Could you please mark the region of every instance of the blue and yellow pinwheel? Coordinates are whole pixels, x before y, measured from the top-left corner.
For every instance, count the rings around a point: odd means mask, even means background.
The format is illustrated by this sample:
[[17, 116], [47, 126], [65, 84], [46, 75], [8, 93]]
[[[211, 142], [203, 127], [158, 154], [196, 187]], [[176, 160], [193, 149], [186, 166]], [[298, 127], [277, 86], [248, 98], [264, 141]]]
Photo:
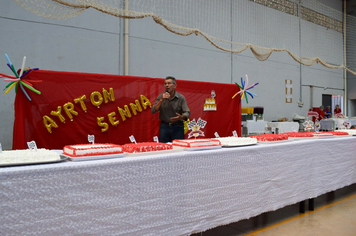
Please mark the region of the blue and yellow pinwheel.
[[33, 70], [38, 70], [38, 68], [30, 69], [25, 69], [26, 56], [23, 59], [21, 70], [17, 71], [16, 71], [7, 54], [5, 54], [5, 56], [8, 62], [7, 66], [9, 67], [12, 72], [13, 72], [14, 76], [7, 75], [0, 73], [0, 77], [4, 77], [8, 78], [3, 80], [9, 82], [4, 89], [5, 90], [6, 88], [5, 94], [7, 94], [14, 86], [16, 94], [19, 86], [30, 102], [31, 100], [30, 96], [27, 93], [24, 87], [25, 87], [34, 92], [38, 94], [41, 94], [41, 92], [33, 88], [33, 87], [32, 83], [39, 82], [43, 82], [39, 80], [31, 80], [25, 79], [25, 76]]
[[260, 83], [256, 83], [250, 86], [248, 86], [248, 78], [247, 74], [245, 75], [246, 81], [243, 81], [243, 79], [241, 76], [241, 87], [239, 84], [235, 83], [240, 89], [240, 91], [235, 94], [232, 98], [233, 100], [238, 94], [242, 94], [240, 95], [242, 101], [243, 97], [245, 97], [247, 103], [248, 103], [248, 99], [247, 94], [251, 96], [251, 98], [254, 98], [255, 95], [257, 98], [257, 95], [249, 91], [246, 91], [251, 89], [255, 86], [259, 84]]

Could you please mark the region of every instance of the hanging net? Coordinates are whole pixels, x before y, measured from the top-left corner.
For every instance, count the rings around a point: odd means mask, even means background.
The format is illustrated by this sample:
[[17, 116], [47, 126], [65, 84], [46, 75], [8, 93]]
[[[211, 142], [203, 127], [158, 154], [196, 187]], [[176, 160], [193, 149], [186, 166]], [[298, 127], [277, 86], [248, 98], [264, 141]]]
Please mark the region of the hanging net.
[[[328, 7], [314, 0], [240, 0], [234, 1], [204, 0], [129, 0], [127, 7], [124, 0], [12, 0], [22, 7], [39, 16], [55, 19], [66, 19], [75, 17], [90, 8], [117, 17], [130, 19], [151, 17], [156, 23], [173, 33], [184, 36], [193, 34], [203, 37], [218, 49], [233, 53], [239, 53], [248, 49], [252, 51], [256, 58], [261, 61], [267, 60], [273, 52], [286, 52], [297, 62], [307, 66], [317, 63], [329, 68], [337, 69], [343, 68], [356, 76], [356, 53], [347, 53], [347, 66], [345, 65], [344, 52], [344, 34], [346, 32], [348, 52], [356, 49], [355, 17], [348, 15], [344, 18], [343, 12]], [[344, 19], [347, 23], [344, 28]]]

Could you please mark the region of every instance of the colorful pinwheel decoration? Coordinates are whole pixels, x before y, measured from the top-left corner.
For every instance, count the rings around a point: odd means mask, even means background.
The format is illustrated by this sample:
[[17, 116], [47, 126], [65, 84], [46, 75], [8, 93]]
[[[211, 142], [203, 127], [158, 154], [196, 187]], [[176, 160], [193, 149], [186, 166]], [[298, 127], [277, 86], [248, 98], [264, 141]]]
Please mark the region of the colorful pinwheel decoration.
[[233, 99], [239, 94], [241, 94], [241, 100], [242, 100], [244, 96], [248, 104], [248, 99], [247, 94], [251, 96], [251, 98], [254, 98], [255, 95], [257, 98], [257, 95], [249, 91], [246, 91], [251, 89], [255, 86], [259, 84], [260, 83], [256, 83], [250, 86], [248, 86], [248, 78], [247, 74], [245, 75], [246, 81], [243, 81], [243, 79], [241, 76], [241, 87], [239, 84], [235, 83], [240, 89], [240, 91], [235, 94], [232, 98]]
[[0, 73], [0, 77], [4, 77], [8, 78], [3, 80], [9, 82], [4, 89], [5, 90], [6, 88], [5, 94], [7, 94], [14, 86], [16, 94], [19, 86], [28, 99], [30, 101], [32, 100], [31, 99], [24, 87], [25, 87], [34, 92], [38, 94], [41, 94], [41, 92], [33, 88], [33, 87], [32, 83], [41, 82], [43, 81], [39, 80], [29, 80], [25, 78], [27, 74], [34, 70], [38, 70], [38, 68], [30, 69], [25, 69], [25, 67], [26, 57], [23, 58], [22, 66], [20, 70], [16, 71], [7, 54], [5, 54], [6, 58], [8, 62], [7, 66], [11, 69], [15, 76], [7, 75]]

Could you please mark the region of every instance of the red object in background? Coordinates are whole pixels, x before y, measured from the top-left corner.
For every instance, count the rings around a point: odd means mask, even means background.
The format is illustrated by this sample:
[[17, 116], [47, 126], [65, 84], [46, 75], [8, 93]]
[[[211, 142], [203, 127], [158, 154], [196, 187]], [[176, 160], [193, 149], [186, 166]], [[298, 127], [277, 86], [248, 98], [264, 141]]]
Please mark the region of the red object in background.
[[317, 118], [319, 121], [319, 114], [316, 112], [311, 112], [311, 111], [307, 113], [307, 117], [312, 116], [312, 120], [314, 123]]
[[[110, 143], [121, 144], [130, 143], [129, 136], [134, 135], [137, 142], [152, 142], [154, 136], [158, 136], [159, 126], [158, 113], [151, 115], [150, 106], [134, 115], [130, 107], [130, 103], [135, 103], [135, 99], [140, 101], [140, 96], [144, 95], [153, 105], [158, 94], [164, 92], [164, 79], [156, 78], [81, 73], [37, 70], [30, 73], [27, 78], [44, 81], [35, 85], [35, 89], [41, 91], [41, 96], [30, 91], [28, 93], [32, 100], [28, 100], [21, 90], [17, 92], [15, 100], [15, 115], [13, 139], [13, 149], [27, 149], [27, 142], [34, 140], [38, 148], [61, 149], [66, 145], [88, 143], [88, 135], [95, 135], [95, 143]], [[241, 108], [240, 99], [230, 99], [239, 89], [235, 84], [226, 84], [177, 80], [177, 91], [186, 97], [191, 113], [190, 120], [201, 118], [208, 122], [202, 130], [207, 138], [213, 138], [216, 131], [220, 137], [231, 136], [234, 129], [241, 137]], [[90, 97], [93, 92], [103, 94], [103, 89], [108, 91], [113, 88], [114, 101], [103, 102], [98, 108], [92, 102]], [[205, 98], [211, 98], [211, 90], [215, 90], [217, 111], [204, 111]], [[52, 134], [48, 131], [43, 121], [45, 116], [50, 117], [57, 124], [58, 128], [51, 127]], [[124, 109], [125, 104], [132, 114], [123, 121], [117, 107]], [[65, 104], [70, 108], [70, 102], [74, 105], [73, 109], [78, 115], [72, 115], [72, 122], [64, 109]], [[97, 117], [103, 117], [103, 121], [109, 124], [106, 132], [102, 132], [102, 128], [97, 123]], [[84, 95], [87, 97], [83, 101], [86, 107], [86, 113], [81, 107], [80, 103], [73, 100]], [[58, 112], [58, 106], [61, 110], [61, 114], [65, 119], [65, 123], [61, 122], [58, 116], [51, 115], [52, 111]], [[115, 113], [115, 119], [120, 122], [115, 126], [110, 124], [108, 115]], [[94, 96], [94, 101], [99, 101], [99, 96]], [[189, 130], [185, 136], [188, 137]]]
[[314, 107], [313, 106], [312, 111], [317, 112], [321, 109], [318, 107]]

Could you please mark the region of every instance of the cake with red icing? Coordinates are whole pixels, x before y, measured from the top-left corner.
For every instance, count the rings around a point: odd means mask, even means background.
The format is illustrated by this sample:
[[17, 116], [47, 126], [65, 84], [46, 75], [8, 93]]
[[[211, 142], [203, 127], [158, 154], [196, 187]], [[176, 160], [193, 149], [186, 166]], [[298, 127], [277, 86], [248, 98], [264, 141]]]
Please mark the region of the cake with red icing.
[[342, 131], [337, 132], [333, 131], [329, 131], [328, 133], [331, 133], [335, 136], [340, 136], [349, 135], [349, 133], [341, 130]]
[[314, 137], [312, 133], [308, 132], [287, 132], [282, 134], [289, 136], [287, 137], [298, 138], [303, 138]]
[[94, 156], [98, 155], [119, 154], [123, 153], [121, 145], [111, 144], [107, 143], [103, 144], [98, 143], [100, 144], [86, 144], [70, 145], [66, 145], [63, 149], [63, 154], [73, 157]]
[[334, 132], [345, 132], [349, 134], [350, 135], [356, 135], [356, 129], [343, 129], [339, 130], [335, 130]]
[[311, 134], [315, 137], [333, 137], [333, 134], [329, 132], [311, 132]]
[[279, 141], [288, 140], [288, 136], [283, 133], [281, 134], [262, 134], [258, 135], [250, 136], [251, 138], [255, 138], [259, 141], [264, 142]]
[[172, 144], [175, 146], [178, 146], [188, 148], [193, 148], [210, 147], [214, 147], [221, 146], [221, 142], [217, 139], [181, 139], [177, 140], [173, 140]]
[[169, 150], [173, 149], [173, 148], [172, 144], [161, 143], [153, 142], [144, 142], [142, 143], [132, 143], [126, 144], [122, 146], [123, 152], [128, 153], [136, 153], [149, 152], [156, 151]]

